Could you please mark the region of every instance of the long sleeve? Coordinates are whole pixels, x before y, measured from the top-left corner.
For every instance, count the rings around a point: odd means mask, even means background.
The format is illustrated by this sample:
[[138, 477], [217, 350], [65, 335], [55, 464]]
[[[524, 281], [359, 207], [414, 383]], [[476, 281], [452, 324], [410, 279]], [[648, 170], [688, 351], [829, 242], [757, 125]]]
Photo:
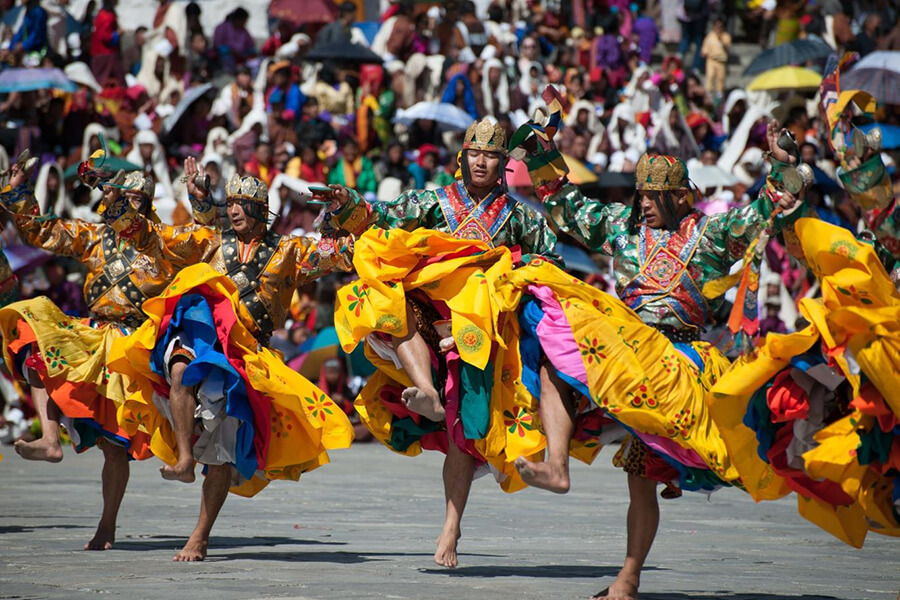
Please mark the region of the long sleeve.
[[176, 227], [158, 223], [148, 223], [142, 231], [140, 239], [135, 242], [136, 247], [145, 248], [152, 244], [161, 244], [164, 255], [167, 259], [177, 266], [184, 267], [203, 262], [209, 262], [220, 245], [220, 235], [216, 228], [205, 225], [195, 224]]
[[28, 244], [59, 255], [82, 259], [88, 255], [92, 247], [100, 241], [102, 225], [89, 223], [75, 219], [61, 219], [57, 217], [41, 217], [31, 186], [26, 184], [0, 194], [0, 202], [12, 215], [12, 220], [23, 240]]
[[317, 240], [304, 236], [286, 238], [288, 242], [294, 245], [296, 272], [295, 280], [300, 284], [313, 280], [337, 270], [348, 272], [352, 271], [352, 261], [354, 242], [353, 237], [342, 237], [334, 239], [324, 237]]
[[575, 185], [569, 184], [559, 186], [550, 185], [540, 186], [537, 191], [549, 213], [551, 221], [560, 229], [578, 240], [593, 251], [609, 255], [613, 255], [615, 238], [627, 232], [629, 219], [631, 214], [631, 207], [621, 204], [605, 204], [597, 200], [586, 197]]
[[867, 225], [874, 234], [879, 243], [896, 259], [900, 260], [900, 202], [895, 197], [885, 208], [863, 209], [863, 215]]
[[358, 236], [371, 227], [379, 227], [387, 229], [397, 228], [411, 231], [419, 227], [433, 228], [445, 222], [438, 200], [434, 193], [422, 190], [412, 190], [405, 192], [393, 201], [368, 203], [355, 190], [350, 190], [350, 200], [345, 207], [333, 216], [334, 225], [338, 228]]

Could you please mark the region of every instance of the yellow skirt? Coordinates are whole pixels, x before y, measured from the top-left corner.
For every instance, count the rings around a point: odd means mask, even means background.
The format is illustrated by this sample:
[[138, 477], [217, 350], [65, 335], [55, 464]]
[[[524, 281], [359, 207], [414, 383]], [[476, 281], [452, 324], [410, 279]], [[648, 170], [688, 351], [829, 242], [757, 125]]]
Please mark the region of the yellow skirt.
[[739, 484], [737, 471], [732, 464], [723, 440], [704, 403], [706, 393], [729, 366], [727, 359], [708, 343], [674, 344], [656, 330], [644, 324], [636, 314], [618, 299], [579, 280], [544, 260], [534, 261], [502, 277], [497, 288], [503, 310], [522, 310], [523, 318], [535, 332], [540, 348], [560, 377], [652, 450], [641, 470], [642, 475], [689, 490], [711, 490], [725, 484]]
[[[535, 405], [523, 394], [520, 381], [521, 364], [518, 346], [518, 323], [515, 315], [500, 312], [493, 286], [499, 276], [513, 268], [512, 255], [506, 247], [492, 248], [480, 242], [458, 239], [444, 233], [421, 229], [413, 232], [374, 229], [367, 232], [356, 242], [354, 264], [360, 279], [339, 290], [335, 316], [336, 329], [344, 350], [350, 352], [365, 339], [367, 356], [378, 369], [354, 403], [362, 421], [378, 440], [394, 451], [413, 457], [424, 449], [446, 451], [450, 442], [491, 467], [503, 490], [511, 492], [526, 487], [512, 464], [519, 455], [539, 461], [546, 442], [540, 431]], [[408, 309], [420, 315], [412, 321], [430, 344], [433, 373], [445, 400], [446, 422], [435, 423], [407, 410], [399, 395], [413, 383], [399, 366], [390, 337], [407, 335]], [[437, 347], [438, 338], [430, 320], [441, 318], [450, 320], [456, 348], [444, 355]]]
[[847, 230], [812, 219], [800, 219], [796, 228], [807, 261], [821, 283], [822, 300], [802, 299], [799, 311], [811, 325], [790, 335], [769, 335], [756, 356], [741, 360], [716, 386], [709, 405], [748, 491], [757, 501], [778, 498], [796, 490], [800, 515], [849, 544], [860, 548], [868, 531], [900, 536], [897, 508], [891, 496], [900, 484], [895, 474], [900, 468], [900, 442], [894, 433], [900, 422], [900, 296], [872, 247], [858, 242]]
[[[177, 453], [172, 425], [160, 410], [169, 396], [167, 352], [177, 338], [178, 346], [191, 349], [193, 357], [182, 378], [185, 384], [199, 386], [201, 407], [236, 428], [234, 435], [220, 436], [210, 429], [204, 456], [214, 457], [210, 464], [232, 463], [244, 483], [231, 489], [238, 494], [252, 496], [273, 479], [299, 480], [300, 474], [327, 463], [329, 449], [349, 447], [353, 436], [352, 426], [344, 413], [319, 388], [285, 365], [278, 355], [261, 346], [238, 318], [239, 297], [233, 281], [203, 263], [184, 269], [161, 295], [143, 303], [148, 320], [130, 336], [117, 340], [110, 356], [110, 370], [126, 375], [133, 384], [135, 394], [120, 408], [125, 422], [150, 435], [153, 452], [168, 464], [175, 464]], [[231, 456], [226, 462], [215, 457]], [[195, 441], [195, 458], [199, 450]]]
[[[135, 459], [144, 459], [150, 457], [149, 436], [119, 424], [118, 408], [127, 400], [127, 381], [121, 374], [110, 372], [107, 367], [107, 358], [114, 341], [127, 334], [127, 330], [114, 324], [70, 317], [63, 313], [49, 298], [41, 297], [14, 303], [0, 309], [0, 332], [3, 338], [3, 359], [13, 377], [23, 381], [22, 369], [27, 366], [37, 373], [51, 398], [75, 430], [69, 432], [77, 451], [83, 451], [104, 438], [124, 446]], [[31, 358], [23, 362], [27, 350], [31, 350]]]

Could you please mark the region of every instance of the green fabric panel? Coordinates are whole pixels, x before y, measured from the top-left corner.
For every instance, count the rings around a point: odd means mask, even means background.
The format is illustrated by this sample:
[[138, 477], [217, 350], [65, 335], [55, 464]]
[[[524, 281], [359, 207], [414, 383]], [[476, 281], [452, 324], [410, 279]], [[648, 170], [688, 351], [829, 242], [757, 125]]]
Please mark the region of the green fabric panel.
[[484, 439], [487, 435], [490, 418], [489, 408], [491, 391], [493, 384], [493, 364], [489, 362], [484, 371], [460, 360], [460, 395], [461, 417], [465, 439]]

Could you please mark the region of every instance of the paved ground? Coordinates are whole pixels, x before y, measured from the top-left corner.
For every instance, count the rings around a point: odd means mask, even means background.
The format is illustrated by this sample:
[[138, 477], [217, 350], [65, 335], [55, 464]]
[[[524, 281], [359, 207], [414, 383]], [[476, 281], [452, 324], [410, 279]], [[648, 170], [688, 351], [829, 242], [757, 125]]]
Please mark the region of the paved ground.
[[[79, 550], [92, 533], [99, 511], [99, 453], [71, 454], [59, 465], [25, 463], [6, 447], [0, 467], [0, 598], [248, 598], [547, 599], [588, 597], [611, 581], [624, 550], [625, 477], [608, 464], [612, 449], [606, 449], [594, 467], [574, 466], [575, 488], [565, 498], [533, 490], [506, 496], [488, 477], [476, 481], [464, 523], [461, 564], [454, 572], [435, 568], [430, 560], [443, 513], [437, 455], [408, 459], [371, 444], [333, 453], [333, 463], [303, 478], [302, 484], [275, 483], [253, 500], [230, 497], [214, 533], [210, 558], [205, 563], [171, 564], [170, 559], [192, 528], [198, 510], [200, 483], [187, 486], [160, 480], [155, 459], [133, 466], [131, 486], [122, 510], [116, 550], [94, 554]], [[663, 524], [644, 579], [645, 600], [687, 600], [697, 598], [744, 600], [896, 599], [900, 583], [900, 541], [871, 534], [864, 550], [851, 549], [805, 522], [797, 513], [793, 499], [757, 506], [738, 490], [722, 490], [708, 499], [695, 493], [663, 504]]]

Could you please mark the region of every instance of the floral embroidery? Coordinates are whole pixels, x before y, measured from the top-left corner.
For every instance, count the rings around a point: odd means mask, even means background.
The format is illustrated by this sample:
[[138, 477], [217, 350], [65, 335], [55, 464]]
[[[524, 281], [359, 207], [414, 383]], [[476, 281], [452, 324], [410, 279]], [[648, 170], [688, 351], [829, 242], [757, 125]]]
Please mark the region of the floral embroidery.
[[476, 326], [470, 324], [462, 328], [457, 335], [457, 345], [462, 348], [470, 352], [477, 352], [484, 346], [484, 335]]
[[631, 404], [636, 408], [643, 406], [653, 409], [659, 407], [659, 401], [652, 394], [647, 386], [648, 378], [644, 378], [642, 382], [638, 387], [636, 391], [630, 391], [626, 394], [630, 399]]
[[521, 437], [525, 437], [527, 431], [533, 431], [533, 416], [527, 413], [523, 408], [519, 407], [516, 415], [508, 410], [503, 411], [505, 425], [508, 429], [509, 433], [516, 433]]
[[670, 420], [667, 432], [672, 438], [680, 436], [685, 440], [689, 440], [691, 436], [691, 430], [696, 421], [695, 415], [693, 415], [690, 409], [685, 409], [676, 413], [673, 419]]
[[599, 364], [600, 359], [605, 359], [608, 357], [602, 352], [605, 348], [605, 345], [599, 344], [598, 339], [589, 340], [586, 336], [583, 341], [579, 343], [579, 346], [583, 359], [586, 359], [587, 363], [591, 364], [596, 360]]
[[363, 284], [362, 286], [354, 285], [351, 293], [347, 295], [347, 300], [350, 300], [349, 310], [354, 311], [355, 316], [359, 317], [365, 301], [368, 296], [368, 284]]
[[400, 318], [392, 314], [385, 314], [378, 317], [375, 325], [376, 329], [389, 333], [395, 332], [400, 330], [402, 325]]
[[854, 285], [850, 285], [849, 289], [838, 286], [836, 288], [840, 293], [846, 296], [850, 296], [853, 300], [861, 303], [865, 305], [870, 305], [874, 303], [866, 291], [857, 289]]
[[45, 360], [52, 370], [58, 367], [67, 366], [68, 364], [67, 360], [63, 358], [61, 348], [51, 347], [46, 352]]
[[851, 242], [844, 240], [840, 240], [833, 243], [830, 248], [831, 253], [836, 255], [845, 257], [851, 260], [855, 259], [857, 252], [856, 246]]
[[313, 418], [318, 418], [323, 422], [327, 419], [326, 415], [332, 415], [334, 403], [323, 393], [317, 398], [315, 397], [311, 398], [306, 396], [305, 401], [308, 405], [306, 408], [311, 412]]

